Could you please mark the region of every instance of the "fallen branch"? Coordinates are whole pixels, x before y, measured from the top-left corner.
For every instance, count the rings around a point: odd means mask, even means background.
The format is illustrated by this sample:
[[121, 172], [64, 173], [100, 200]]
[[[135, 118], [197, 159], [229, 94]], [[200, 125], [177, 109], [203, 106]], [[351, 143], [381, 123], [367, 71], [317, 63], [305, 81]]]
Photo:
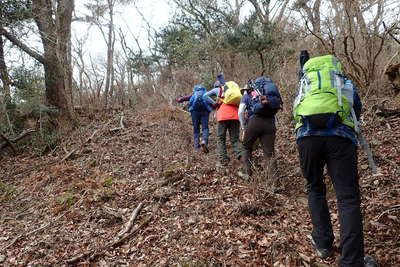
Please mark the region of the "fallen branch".
[[26, 212], [24, 211], [18, 214], [14, 217], [6, 217], [2, 218], [4, 221], [9, 220], [18, 220], [19, 217], [32, 213], [31, 211]]
[[115, 127], [117, 128], [112, 128], [108, 131], [112, 132], [116, 132], [121, 130], [121, 128], [119, 127]]
[[380, 108], [380, 110], [376, 112], [377, 115], [385, 118], [394, 117], [400, 117], [400, 109], [394, 109], [392, 110], [388, 109]]
[[391, 211], [397, 210], [400, 209], [400, 205], [397, 205], [390, 207], [384, 211], [374, 219], [377, 223], [381, 217], [385, 214], [390, 212]]
[[120, 127], [118, 127], [110, 129], [111, 132], [113, 132], [125, 129], [123, 122], [124, 116], [121, 116], [120, 123]]
[[121, 236], [125, 234], [130, 231], [133, 225], [133, 223], [138, 215], [140, 211], [143, 207], [143, 203], [140, 203], [132, 213], [132, 214], [123, 231], [119, 232], [118, 235], [119, 236]]
[[120, 244], [121, 244], [136, 233], [142, 228], [148, 225], [152, 217], [153, 216], [148, 216], [142, 223], [131, 232], [110, 242], [102, 247], [101, 248], [87, 251], [72, 258], [67, 260], [66, 263], [71, 264], [75, 263], [85, 258], [89, 257], [90, 261], [91, 260], [101, 255], [107, 250]]
[[120, 125], [121, 129], [124, 129], [125, 128], [123, 123], [124, 115], [122, 115], [120, 121]]
[[115, 217], [118, 218], [123, 219], [123, 215], [120, 213], [124, 213], [119, 210], [121, 209], [115, 209], [107, 206], [103, 206], [103, 211], [110, 215]]
[[76, 148], [71, 151], [65, 156], [62, 158], [61, 162], [66, 160], [74, 154], [80, 147], [78, 147]]
[[86, 143], [90, 143], [93, 139], [93, 138], [95, 135], [99, 130], [95, 130], [92, 134], [86, 141]]
[[[92, 134], [86, 141], [82, 143], [72, 150], [65, 155], [61, 160], [61, 163], [69, 158], [76, 152], [83, 147], [86, 143], [90, 143], [93, 139], [95, 135], [99, 130], [100, 129], [96, 129]], [[107, 125], [111, 122], [109, 121], [106, 125]]]
[[14, 138], [10, 139], [6, 137], [2, 134], [0, 132], [0, 135], [5, 142], [6, 143], [1, 144], [0, 147], [0, 151], [4, 148], [8, 146], [10, 146], [15, 154], [16, 154], [16, 150], [13, 144], [24, 138], [30, 134], [36, 131], [32, 129], [30, 129], [28, 130], [23, 132], [18, 136]]
[[4, 247], [0, 249], [0, 251], [3, 251], [14, 245], [16, 242], [24, 236], [29, 236], [48, 227], [58, 220], [66, 214], [72, 209], [74, 208], [83, 200], [86, 193], [86, 191], [85, 191], [82, 196], [72, 207], [50, 222], [46, 224], [45, 225], [27, 233], [23, 233], [18, 236], [11, 241], [11, 243]]
[[10, 175], [10, 179], [11, 178], [14, 176], [28, 173], [41, 167], [48, 166], [52, 165], [58, 162], [58, 160], [55, 160], [51, 161], [38, 164], [35, 166], [31, 167], [15, 172]]
[[233, 196], [229, 195], [230, 196], [214, 197], [209, 197], [197, 198], [197, 200], [204, 201], [222, 200], [233, 198]]
[[18, 154], [17, 153], [16, 149], [13, 143], [6, 137], [1, 133], [0, 132], [0, 137], [5, 141], [6, 145], [10, 146], [10, 147], [13, 151], [14, 155]]
[[173, 184], [182, 180], [183, 179], [185, 178], [182, 176], [177, 175], [177, 176], [168, 177], [166, 178], [162, 181], [161, 181], [159, 185], [162, 186], [160, 187], [166, 186], [170, 184]]

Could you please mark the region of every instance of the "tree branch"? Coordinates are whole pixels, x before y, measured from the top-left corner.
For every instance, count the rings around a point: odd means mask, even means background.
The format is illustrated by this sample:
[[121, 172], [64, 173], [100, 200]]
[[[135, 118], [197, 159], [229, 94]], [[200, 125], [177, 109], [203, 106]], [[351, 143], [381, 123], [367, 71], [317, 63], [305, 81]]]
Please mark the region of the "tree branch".
[[392, 32], [392, 29], [388, 29], [386, 26], [385, 22], [382, 22], [382, 23], [384, 27], [384, 28], [390, 36], [391, 37], [399, 44], [400, 44], [400, 40], [395, 37]]
[[0, 132], [0, 136], [6, 143], [6, 145], [10, 146], [13, 151], [14, 155], [18, 154], [17, 153], [16, 149], [12, 142], [6, 137], [1, 133]]
[[4, 28], [0, 28], [0, 35], [2, 35], [4, 36], [15, 45], [32, 57], [36, 59], [38, 61], [43, 64], [45, 63], [45, 60], [43, 56], [29, 47], [23, 43], [13, 35], [4, 29]]

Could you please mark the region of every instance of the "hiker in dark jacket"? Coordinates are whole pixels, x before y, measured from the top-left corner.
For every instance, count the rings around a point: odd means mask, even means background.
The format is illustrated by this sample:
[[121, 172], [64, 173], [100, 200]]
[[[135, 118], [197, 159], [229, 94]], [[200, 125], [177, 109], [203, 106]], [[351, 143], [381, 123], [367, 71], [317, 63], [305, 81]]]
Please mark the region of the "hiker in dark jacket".
[[[239, 109], [239, 116], [241, 124], [241, 128], [245, 129], [243, 141], [244, 153], [241, 160], [244, 172], [239, 172], [239, 175], [247, 180], [252, 173], [252, 153], [253, 145], [257, 139], [260, 139], [262, 146], [265, 161], [264, 166], [267, 172], [267, 176], [271, 181], [275, 182], [276, 172], [276, 162], [274, 158], [275, 152], [274, 148], [276, 135], [275, 114], [281, 105], [281, 97], [278, 89], [271, 79], [263, 77], [261, 77], [255, 80], [254, 85], [249, 86], [249, 92], [243, 96]], [[247, 114], [247, 124], [245, 128], [244, 114], [245, 110]]]
[[[180, 103], [185, 101], [189, 101], [189, 109], [188, 109], [191, 114], [193, 129], [194, 146], [196, 150], [202, 149], [204, 153], [208, 153], [208, 147], [209, 129], [208, 125], [209, 119], [209, 114], [212, 109], [211, 103], [209, 103], [207, 99], [202, 96], [206, 93], [205, 87], [201, 85], [196, 85], [193, 89], [193, 94], [176, 99], [176, 101]], [[200, 124], [202, 129], [202, 139], [199, 143], [200, 133]]]
[[[339, 266], [368, 267], [377, 266], [376, 262], [371, 256], [364, 256], [363, 226], [360, 205], [360, 195], [357, 166], [357, 140], [356, 129], [362, 106], [357, 90], [350, 80], [344, 80], [344, 86], [337, 90], [344, 90], [347, 85], [350, 100], [343, 103], [353, 103], [353, 115], [336, 120], [340, 113], [321, 113], [304, 116], [302, 112], [316, 109], [324, 103], [320, 99], [324, 97], [321, 91], [326, 90], [332, 90], [332, 73], [341, 72], [341, 66], [337, 59], [329, 55], [325, 56], [309, 59], [304, 67], [303, 75], [308, 75], [305, 80], [311, 77], [317, 77], [316, 84], [306, 83], [307, 89], [299, 87], [299, 92], [294, 105], [294, 115], [297, 123], [295, 131], [301, 168], [303, 175], [307, 181], [308, 203], [313, 229], [310, 236], [311, 242], [320, 258], [326, 258], [332, 256], [334, 237], [329, 209], [326, 197], [326, 186], [324, 182], [324, 166], [326, 165], [336, 192], [340, 227], [340, 245], [341, 257], [339, 261]], [[326, 115], [331, 116], [326, 120], [321, 119]], [[320, 94], [320, 98], [313, 98], [316, 94]], [[337, 101], [343, 95], [338, 93]], [[322, 120], [325, 126], [319, 126]], [[328, 64], [331, 69], [324, 69]], [[326, 94], [329, 99], [333, 94]], [[317, 74], [311, 73], [318, 70]], [[307, 94], [309, 91], [316, 92]]]

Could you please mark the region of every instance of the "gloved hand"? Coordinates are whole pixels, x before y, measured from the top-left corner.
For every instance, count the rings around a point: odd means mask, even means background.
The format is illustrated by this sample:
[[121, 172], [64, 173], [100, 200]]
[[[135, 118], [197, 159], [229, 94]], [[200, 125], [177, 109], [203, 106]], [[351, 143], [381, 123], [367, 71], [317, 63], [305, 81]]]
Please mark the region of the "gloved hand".
[[218, 107], [222, 104], [218, 101], [212, 104], [212, 105], [214, 109], [220, 108]]
[[262, 104], [268, 104], [268, 101], [267, 96], [263, 95], [261, 97], [260, 95], [260, 100]]

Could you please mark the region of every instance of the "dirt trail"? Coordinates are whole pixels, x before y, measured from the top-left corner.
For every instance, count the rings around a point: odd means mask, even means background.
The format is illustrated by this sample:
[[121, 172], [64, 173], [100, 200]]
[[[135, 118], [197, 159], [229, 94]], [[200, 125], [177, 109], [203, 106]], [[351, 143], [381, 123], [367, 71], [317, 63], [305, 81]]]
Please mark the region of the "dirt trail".
[[[210, 154], [195, 153], [192, 148], [190, 119], [184, 112], [161, 109], [156, 111], [124, 112], [124, 129], [113, 129], [120, 127], [120, 113], [94, 121], [64, 139], [62, 147], [40, 158], [28, 153], [15, 157], [5, 156], [0, 161], [0, 250], [0, 263], [6, 266], [39, 264], [62, 266], [74, 263], [86, 265], [90, 262], [100, 266], [128, 265], [133, 266], [165, 266], [169, 265], [194, 266], [330, 266], [336, 262], [338, 254], [325, 261], [316, 258], [307, 236], [311, 230], [303, 179], [300, 174], [296, 147], [288, 113], [279, 114], [277, 150], [280, 179], [275, 193], [262, 182], [244, 182], [236, 174], [234, 161], [228, 170], [215, 169], [215, 134], [210, 135]], [[366, 252], [377, 257], [382, 266], [400, 266], [400, 209], [395, 206], [400, 204], [400, 161], [400, 120], [392, 120], [388, 130], [386, 122], [373, 124], [365, 133], [371, 144], [381, 174], [373, 177], [368, 169], [366, 153], [360, 152], [359, 160], [365, 230]], [[112, 244], [128, 221], [132, 212], [141, 202], [143, 207], [135, 221], [130, 235], [116, 244]], [[335, 208], [333, 189], [329, 185], [329, 203]], [[334, 224], [338, 230], [337, 213], [332, 213]], [[255, 157], [257, 163], [261, 156], [260, 150]], [[211, 122], [211, 133], [216, 132]]]

